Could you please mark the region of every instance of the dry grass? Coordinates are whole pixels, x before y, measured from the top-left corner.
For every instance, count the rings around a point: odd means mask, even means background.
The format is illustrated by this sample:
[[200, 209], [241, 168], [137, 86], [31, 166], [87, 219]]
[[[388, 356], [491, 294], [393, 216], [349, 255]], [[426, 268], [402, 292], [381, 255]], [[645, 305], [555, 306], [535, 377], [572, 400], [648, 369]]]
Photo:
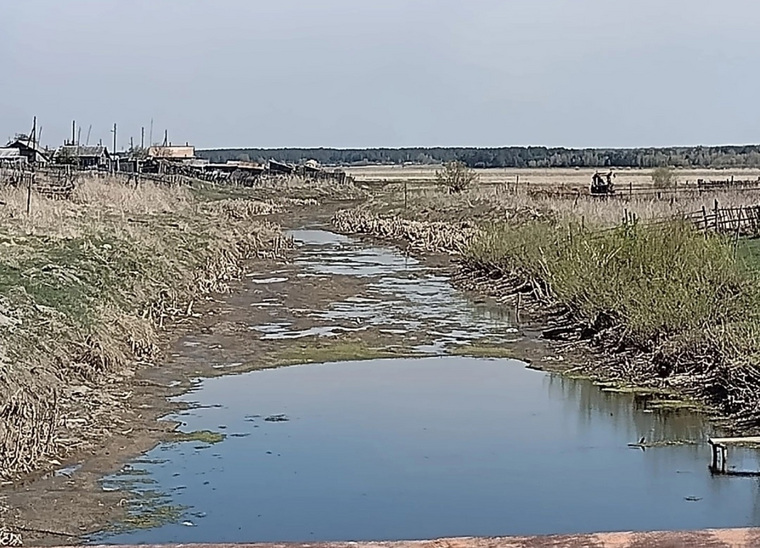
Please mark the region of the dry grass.
[[722, 208], [756, 205], [760, 202], [760, 193], [733, 190], [714, 192], [680, 194], [674, 199], [659, 199], [655, 196], [644, 196], [630, 200], [617, 198], [595, 198], [587, 195], [565, 196], [555, 196], [523, 192], [507, 193], [492, 187], [479, 185], [460, 194], [450, 194], [433, 189], [425, 189], [408, 195], [406, 211], [404, 207], [403, 191], [397, 189], [380, 196], [375, 205], [382, 210], [412, 217], [438, 220], [495, 218], [503, 219], [522, 212], [531, 212], [536, 215], [550, 217], [560, 221], [585, 222], [589, 224], [608, 227], [620, 224], [627, 215], [635, 215], [638, 219], [646, 221], [663, 220], [700, 212], [704, 206], [708, 214], [713, 210], [716, 199]]
[[[587, 188], [592, 176], [596, 171], [604, 172], [604, 169], [583, 168], [579, 169], [534, 169], [495, 168], [475, 170], [483, 186], [512, 185], [519, 179], [521, 187], [541, 187], [556, 188], [563, 186], [570, 188]], [[358, 182], [367, 183], [416, 183], [420, 185], [432, 185], [435, 181], [435, 172], [442, 166], [433, 165], [429, 166], [381, 166], [349, 167], [344, 170]], [[678, 183], [682, 185], [692, 184], [698, 179], [727, 179], [733, 176], [737, 179], [757, 179], [760, 175], [760, 169], [678, 169], [677, 174]], [[620, 189], [627, 189], [630, 183], [633, 187], [651, 185], [652, 169], [612, 169], [616, 173], [615, 184]]]
[[[491, 216], [501, 219], [517, 211], [528, 211], [566, 221], [583, 219], [592, 224], [612, 226], [620, 223], [626, 214], [634, 214], [641, 220], [664, 219], [700, 211], [703, 206], [710, 212], [718, 199], [721, 207], [735, 207], [760, 204], [760, 190], [734, 190], [698, 193], [695, 186], [698, 179], [715, 180], [759, 180], [760, 169], [712, 170], [680, 170], [676, 172], [678, 184], [676, 192], [662, 192], [658, 198], [652, 182], [652, 170], [616, 170], [615, 185], [618, 197], [605, 200], [588, 196], [588, 187], [595, 169], [477, 169], [478, 182], [465, 192], [454, 196], [443, 192], [434, 185], [437, 166], [371, 166], [347, 169], [357, 180], [375, 187], [377, 197], [375, 207], [383, 211], [409, 216], [440, 220], [481, 218]], [[405, 186], [407, 193], [407, 210], [403, 211]], [[629, 184], [635, 189], [632, 196], [628, 195]], [[518, 176], [520, 183], [514, 186]]]
[[168, 187], [147, 183], [135, 188], [107, 179], [83, 179], [70, 200], [51, 200], [32, 195], [31, 215], [26, 215], [26, 190], [6, 188], [0, 192], [0, 306], [0, 476], [8, 478], [40, 466], [46, 458], [63, 455], [107, 434], [107, 426], [127, 403], [128, 395], [103, 389], [138, 359], [151, 359], [157, 351], [160, 330], [166, 321], [186, 314], [190, 301], [202, 293], [227, 290], [229, 281], [241, 275], [244, 260], [262, 254], [277, 254], [289, 244], [277, 227], [261, 216], [279, 210], [274, 204], [235, 198], [206, 203], [187, 187]]

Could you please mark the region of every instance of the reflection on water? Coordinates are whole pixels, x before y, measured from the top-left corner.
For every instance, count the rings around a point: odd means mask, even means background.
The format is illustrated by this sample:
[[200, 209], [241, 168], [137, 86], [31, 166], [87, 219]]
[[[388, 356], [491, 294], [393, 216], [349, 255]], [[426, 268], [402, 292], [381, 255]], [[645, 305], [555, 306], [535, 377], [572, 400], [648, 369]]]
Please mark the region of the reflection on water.
[[[184, 431], [222, 429], [228, 436], [213, 447], [195, 442], [162, 445], [146, 455], [147, 463], [132, 466], [169, 496], [173, 507], [188, 507], [177, 523], [110, 537], [106, 540], [121, 543], [294, 541], [433, 538], [442, 536], [495, 535], [620, 530], [651, 530], [760, 525], [760, 493], [756, 479], [711, 476], [708, 471], [709, 451], [704, 441], [711, 431], [698, 415], [686, 412], [649, 412], [624, 395], [603, 392], [589, 382], [571, 380], [533, 371], [514, 361], [445, 357], [414, 360], [402, 359], [292, 367], [207, 380], [188, 398], [201, 406], [180, 415]], [[653, 441], [685, 439], [695, 444], [637, 450], [627, 446], [642, 437]], [[736, 451], [729, 458], [734, 465], [760, 469], [755, 453]], [[261, 417], [287, 415], [288, 421], [268, 422]]]

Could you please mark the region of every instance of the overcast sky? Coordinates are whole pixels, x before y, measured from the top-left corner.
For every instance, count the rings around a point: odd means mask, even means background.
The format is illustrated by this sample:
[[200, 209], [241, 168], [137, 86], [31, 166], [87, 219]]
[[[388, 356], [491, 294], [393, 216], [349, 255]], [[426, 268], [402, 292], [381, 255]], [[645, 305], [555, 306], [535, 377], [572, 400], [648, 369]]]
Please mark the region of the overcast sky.
[[0, 19], [0, 139], [29, 130], [35, 114], [43, 127], [42, 142], [56, 145], [69, 135], [73, 118], [83, 127], [82, 142], [92, 124], [91, 142], [111, 142], [110, 126], [118, 123], [120, 148], [154, 120], [154, 142], [168, 129], [170, 140], [205, 147], [256, 147], [303, 146], [347, 147], [464, 145], [469, 146], [542, 145], [553, 146], [653, 146], [760, 142], [760, 2], [753, 0], [289, 0], [23, 0], [3, 3]]

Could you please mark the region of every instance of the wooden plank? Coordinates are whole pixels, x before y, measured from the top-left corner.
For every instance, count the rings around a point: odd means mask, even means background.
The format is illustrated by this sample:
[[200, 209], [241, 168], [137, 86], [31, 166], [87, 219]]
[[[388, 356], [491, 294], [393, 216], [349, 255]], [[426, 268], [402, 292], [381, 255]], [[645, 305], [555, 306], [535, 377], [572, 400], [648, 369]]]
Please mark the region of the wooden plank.
[[753, 444], [760, 444], [760, 436], [756, 436], [752, 437], [741, 437], [719, 438], [709, 438], [708, 442], [713, 445], [721, 445], [740, 444], [744, 443]]

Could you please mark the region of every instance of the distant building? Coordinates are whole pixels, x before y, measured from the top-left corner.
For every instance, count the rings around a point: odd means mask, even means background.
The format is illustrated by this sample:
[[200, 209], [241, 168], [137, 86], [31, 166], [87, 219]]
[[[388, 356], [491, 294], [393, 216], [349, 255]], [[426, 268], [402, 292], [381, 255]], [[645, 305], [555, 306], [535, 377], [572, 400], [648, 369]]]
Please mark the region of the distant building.
[[195, 147], [190, 145], [180, 146], [175, 146], [169, 145], [167, 146], [152, 146], [148, 148], [147, 155], [149, 159], [157, 160], [180, 161], [195, 160]]
[[264, 172], [264, 166], [254, 162], [236, 161], [228, 161], [224, 163], [217, 164], [213, 163], [208, 163], [203, 166], [202, 170], [209, 172], [232, 173], [239, 173], [251, 176], [258, 176]]
[[295, 167], [285, 163], [278, 162], [274, 160], [270, 160], [268, 163], [268, 170], [270, 173], [285, 174], [291, 174], [295, 172]]
[[21, 153], [20, 148], [9, 147], [0, 148], [0, 167], [21, 167], [27, 164], [27, 159]]
[[96, 146], [65, 145], [57, 148], [53, 156], [53, 162], [57, 164], [72, 165], [82, 168], [110, 168], [111, 156], [106, 147], [100, 145]]
[[6, 147], [19, 150], [20, 155], [25, 158], [28, 164], [43, 165], [49, 162], [49, 158], [47, 152], [40, 147], [34, 140], [24, 135], [18, 135], [15, 139], [9, 142]]

